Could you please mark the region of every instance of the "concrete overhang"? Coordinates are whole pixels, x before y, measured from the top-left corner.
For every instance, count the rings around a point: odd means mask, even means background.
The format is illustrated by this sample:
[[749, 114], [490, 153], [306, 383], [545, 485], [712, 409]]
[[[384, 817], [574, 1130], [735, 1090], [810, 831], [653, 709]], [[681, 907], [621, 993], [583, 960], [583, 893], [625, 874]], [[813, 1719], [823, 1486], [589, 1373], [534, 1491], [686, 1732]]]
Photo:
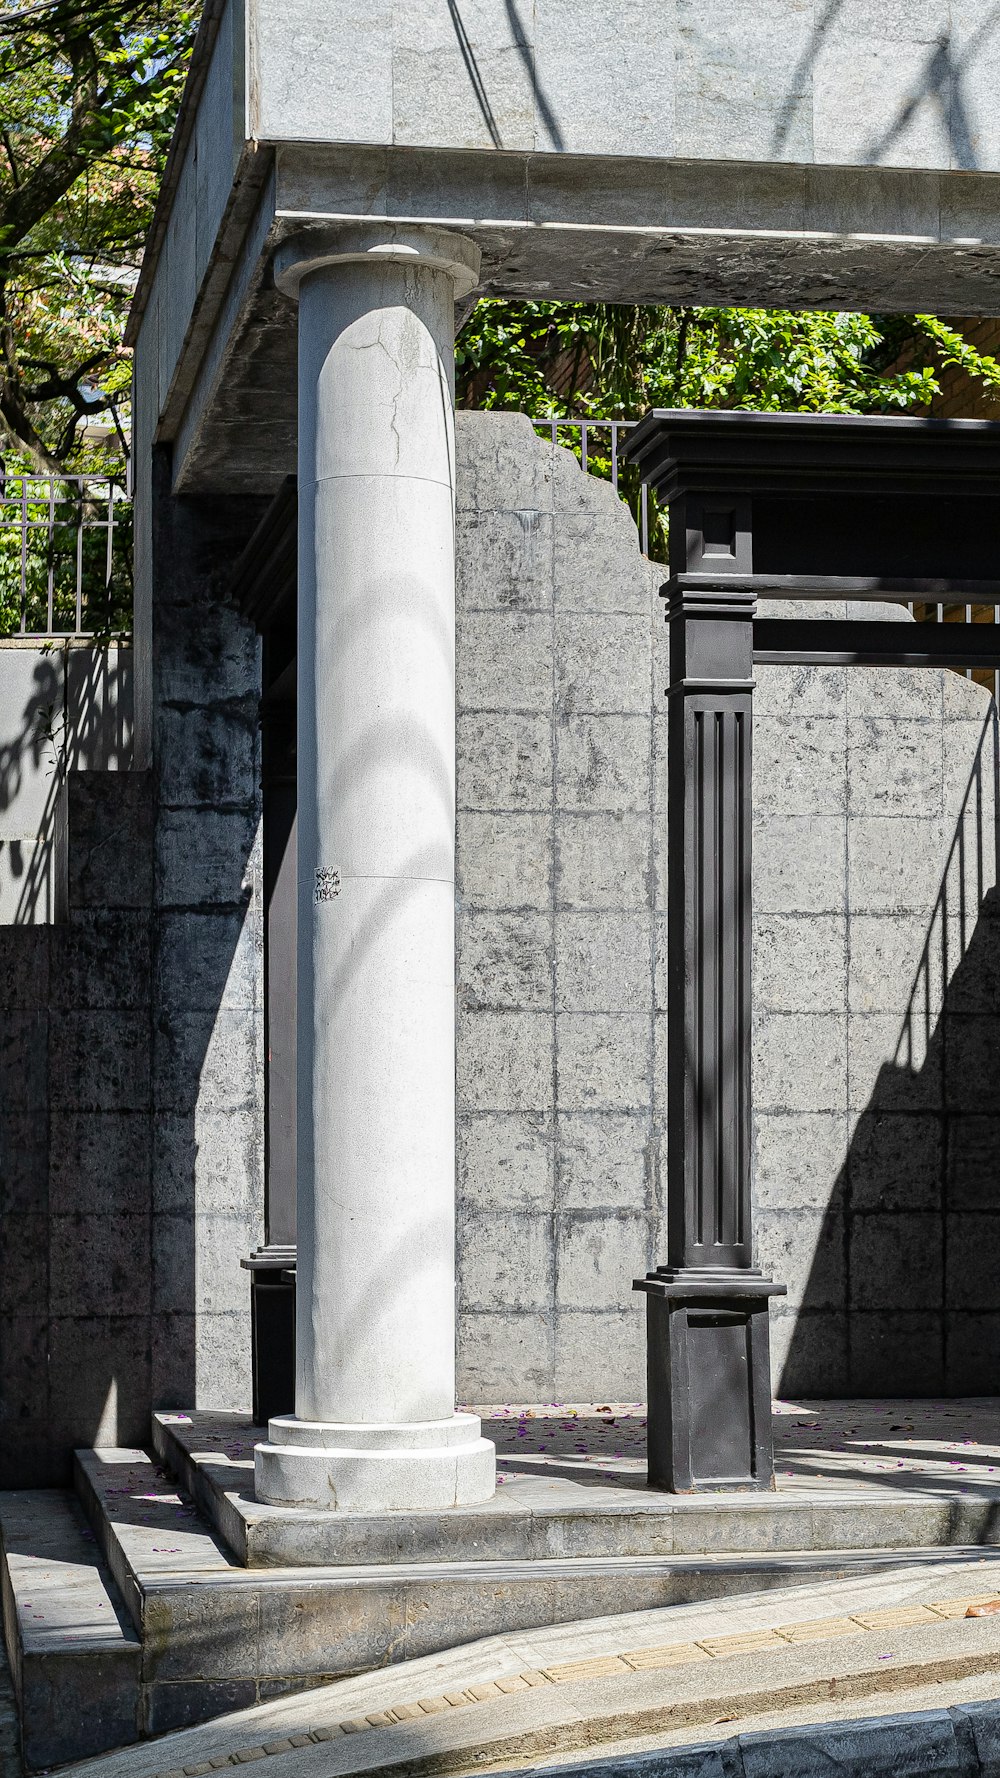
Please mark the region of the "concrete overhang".
[[472, 236], [483, 251], [482, 295], [560, 299], [1000, 314], [1000, 122], [991, 98], [1000, 80], [1000, 7], [972, 3], [960, 44], [943, 0], [859, 21], [857, 7], [826, 6], [823, 29], [796, 0], [769, 0], [764, 9], [724, 0], [709, 8], [642, 0], [608, 10], [537, 0], [529, 31], [514, 0], [342, 0], [248, 0], [215, 0], [206, 15], [169, 172], [137, 294], [131, 334], [138, 346], [137, 397], [147, 437], [172, 440], [177, 490], [272, 492], [295, 466], [295, 311], [269, 274], [276, 245], [302, 228], [371, 217], [442, 224]]

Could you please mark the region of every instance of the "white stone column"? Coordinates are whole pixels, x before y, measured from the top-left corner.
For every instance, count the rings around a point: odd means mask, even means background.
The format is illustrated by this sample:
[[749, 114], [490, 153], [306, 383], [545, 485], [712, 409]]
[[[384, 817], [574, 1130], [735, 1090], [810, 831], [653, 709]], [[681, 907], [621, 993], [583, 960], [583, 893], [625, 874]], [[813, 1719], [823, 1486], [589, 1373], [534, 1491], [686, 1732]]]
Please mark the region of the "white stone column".
[[455, 1414], [454, 1128], [454, 302], [477, 282], [480, 256], [471, 242], [439, 229], [372, 224], [312, 228], [278, 251], [275, 281], [299, 300], [298, 1009], [298, 1209], [296, 1413], [270, 1422], [269, 1440], [256, 1451], [256, 1495], [263, 1501], [361, 1512], [467, 1504], [491, 1497], [496, 1457], [475, 1416]]

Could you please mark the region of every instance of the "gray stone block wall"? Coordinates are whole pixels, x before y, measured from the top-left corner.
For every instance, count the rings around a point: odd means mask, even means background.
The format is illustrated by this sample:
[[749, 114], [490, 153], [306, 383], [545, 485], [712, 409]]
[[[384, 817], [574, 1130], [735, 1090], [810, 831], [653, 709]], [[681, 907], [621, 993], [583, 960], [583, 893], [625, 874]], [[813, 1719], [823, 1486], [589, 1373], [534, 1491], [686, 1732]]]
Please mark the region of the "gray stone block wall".
[[540, 440], [522, 416], [460, 415], [458, 431], [459, 640], [458, 645], [458, 1054], [460, 1391], [473, 1400], [640, 1399], [643, 1392], [643, 1314], [629, 1287], [656, 1252], [661, 1219], [662, 1071], [657, 1065], [659, 908], [656, 823], [657, 733], [652, 721], [657, 572], [641, 560], [631, 518], [609, 487], [581, 473], [572, 457]]
[[156, 799], [152, 897], [151, 1073], [152, 1085], [151, 1250], [153, 1300], [151, 1386], [153, 1405], [247, 1406], [251, 1398], [249, 1276], [238, 1264], [263, 1238], [263, 1046], [259, 714], [260, 678], [259, 639], [224, 598], [230, 570], [258, 514], [252, 501], [178, 501], [167, 496], [167, 461], [154, 462], [152, 662], [152, 759]]
[[[349, 0], [334, 34], [319, 0], [257, 0], [252, 9], [255, 56], [255, 126], [260, 139], [400, 144], [413, 148], [464, 148], [593, 156], [592, 188], [600, 192], [610, 158], [622, 155], [716, 161], [993, 170], [997, 164], [997, 132], [990, 101], [998, 54], [986, 0], [948, 7], [945, 0], [815, 9], [795, 0], [714, 0], [709, 7], [690, 0], [642, 0], [578, 14], [559, 0], [539, 0], [531, 7], [471, 5], [459, 29], [448, 11], [434, 4], [381, 0]], [[947, 77], [962, 94], [947, 104], [934, 102]], [[746, 209], [752, 217], [757, 183], [744, 180]]]
[[[985, 692], [950, 673], [824, 672], [797, 687], [782, 686], [773, 670], [760, 670], [764, 736], [790, 691], [826, 704], [822, 770], [809, 734], [774, 749], [775, 802], [795, 801], [799, 816], [772, 813], [758, 753], [756, 980], [757, 1243], [761, 1261], [789, 1281], [789, 1298], [771, 1316], [776, 1377], [783, 1394], [971, 1394], [996, 1392], [1000, 1351], [1000, 1285], [991, 1262], [1000, 1229], [996, 1171], [1000, 1122], [995, 1119], [1000, 1011], [997, 964], [996, 720]], [[800, 878], [769, 865], [783, 847], [790, 864], [800, 843], [789, 821], [808, 821], [808, 866]]]
[[50, 1485], [67, 1480], [71, 1450], [78, 1444], [133, 1442], [145, 1437], [150, 1395], [151, 1305], [150, 1208], [150, 909], [152, 832], [150, 782], [144, 773], [72, 773], [68, 779], [69, 905], [62, 925], [0, 926], [0, 1411], [0, 1486]]
[[[630, 1281], [662, 1254], [665, 1179], [664, 882], [666, 644], [657, 570], [641, 559], [635, 529], [616, 495], [515, 415], [459, 416], [459, 844], [458, 993], [460, 1394], [468, 1401], [639, 1401], [644, 1393], [643, 1313]], [[1000, 1226], [994, 1163], [1000, 1151], [1000, 926], [996, 906], [996, 729], [987, 693], [950, 672], [760, 668], [754, 762], [756, 1229], [758, 1262], [789, 1287], [772, 1312], [773, 1379], [785, 1395], [992, 1393], [1000, 1359], [1000, 1284], [991, 1260]], [[908, 621], [901, 607], [871, 607], [868, 614]]]

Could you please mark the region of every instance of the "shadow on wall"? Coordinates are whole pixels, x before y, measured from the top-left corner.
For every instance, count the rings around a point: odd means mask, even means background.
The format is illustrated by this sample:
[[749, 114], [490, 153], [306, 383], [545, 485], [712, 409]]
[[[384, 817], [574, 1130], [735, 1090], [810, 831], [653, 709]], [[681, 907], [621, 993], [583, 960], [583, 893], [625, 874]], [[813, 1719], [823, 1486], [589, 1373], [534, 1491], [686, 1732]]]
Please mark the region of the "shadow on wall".
[[[503, 0], [511, 44], [515, 49], [530, 87], [535, 108], [540, 124], [548, 136], [548, 146], [557, 151], [563, 151], [565, 144], [559, 123], [551, 103], [539, 78], [535, 52], [517, 5], [517, 0]], [[448, 0], [449, 15], [476, 104], [494, 148], [503, 150], [504, 142], [470, 32], [467, 28], [457, 0]], [[495, 62], [496, 58], [488, 54], [488, 59]]]
[[[942, 29], [934, 39], [910, 45], [925, 57], [895, 115], [882, 133], [869, 142], [861, 158], [869, 164], [880, 165], [899, 143], [926, 106], [935, 113], [955, 167], [967, 172], [978, 169], [976, 125], [965, 93], [970, 77], [976, 73], [976, 59], [1000, 27], [1000, 6], [991, 6], [965, 37], [948, 27]], [[843, 40], [845, 0], [825, 0], [804, 51], [791, 76], [786, 97], [778, 114], [769, 150], [774, 157], [784, 158], [804, 94], [808, 93], [830, 33], [836, 29]]]
[[[152, 1406], [245, 1405], [249, 1402], [249, 1287], [238, 1262], [261, 1238], [260, 1027], [254, 894], [258, 815], [257, 733], [259, 698], [257, 638], [222, 599], [233, 561], [253, 524], [241, 501], [202, 512], [170, 498], [166, 472], [159, 485], [152, 637], [154, 764], [150, 772], [123, 771], [128, 735], [101, 715], [112, 662], [74, 648], [64, 650], [68, 709], [89, 707], [91, 718], [68, 722], [63, 763], [67, 811], [67, 915], [60, 924], [0, 925], [0, 1487], [66, 1485], [74, 1446], [146, 1444]], [[32, 665], [19, 703], [18, 734], [0, 760], [0, 794], [18, 795], [18, 761], [32, 760], [34, 726], [58, 690], [59, 658], [20, 651]]]
[[1000, 1393], [1000, 900], [997, 888], [998, 729], [996, 707], [990, 706], [892, 1059], [881, 1064], [868, 1103], [855, 1118], [847, 1154], [828, 1203], [778, 1387], [779, 1396], [959, 1396]]
[[0, 922], [15, 925], [45, 923], [64, 917], [65, 822], [63, 749], [64, 691], [62, 664], [58, 655], [39, 656], [20, 650], [7, 650], [0, 659], [0, 681], [14, 679], [4, 687], [6, 705], [12, 691], [20, 702], [25, 666], [32, 676], [15, 734], [0, 744]]
[[15, 731], [0, 740], [0, 925], [48, 924], [65, 919], [67, 913], [66, 794], [70, 771], [124, 771], [131, 763], [132, 699], [131, 649], [54, 642], [33, 647], [0, 642], [0, 711], [21, 709]]
[[150, 1097], [152, 1128], [149, 1253], [149, 1366], [143, 1439], [148, 1437], [148, 1406], [247, 1408], [251, 1398], [249, 1275], [239, 1264], [262, 1240], [263, 1174], [262, 901], [260, 883], [260, 645], [256, 632], [226, 600], [234, 565], [260, 517], [261, 503], [250, 496], [200, 502], [171, 496], [169, 457], [157, 452], [154, 471], [152, 689], [155, 831], [152, 891]]

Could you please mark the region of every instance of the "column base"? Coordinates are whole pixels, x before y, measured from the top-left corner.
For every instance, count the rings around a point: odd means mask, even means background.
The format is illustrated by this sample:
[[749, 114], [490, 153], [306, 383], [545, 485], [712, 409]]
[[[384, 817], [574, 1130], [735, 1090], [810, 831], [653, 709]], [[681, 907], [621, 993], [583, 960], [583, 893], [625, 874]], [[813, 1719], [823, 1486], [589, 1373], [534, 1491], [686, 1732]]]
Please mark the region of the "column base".
[[661, 1268], [633, 1284], [647, 1295], [648, 1484], [674, 1493], [774, 1488], [768, 1325], [768, 1299], [786, 1288], [750, 1271], [698, 1272]]
[[496, 1448], [481, 1436], [481, 1421], [473, 1414], [456, 1414], [445, 1420], [410, 1423], [335, 1424], [303, 1421], [290, 1414], [269, 1421], [269, 1440], [255, 1448], [255, 1494], [260, 1503], [363, 1514], [477, 1505], [491, 1498], [495, 1492]]

